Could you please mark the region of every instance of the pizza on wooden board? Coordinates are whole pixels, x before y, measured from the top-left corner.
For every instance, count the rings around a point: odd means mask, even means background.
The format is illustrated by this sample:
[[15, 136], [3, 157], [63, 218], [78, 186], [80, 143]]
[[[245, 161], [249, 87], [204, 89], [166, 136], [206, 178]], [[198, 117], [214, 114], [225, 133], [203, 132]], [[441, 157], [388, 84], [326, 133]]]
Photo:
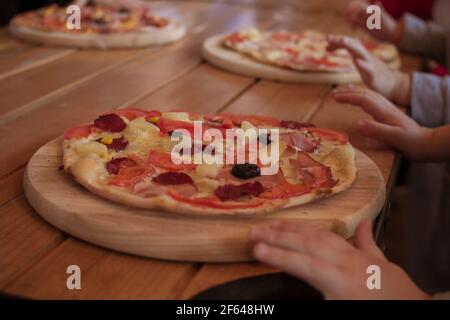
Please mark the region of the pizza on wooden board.
[[173, 42], [181, 38], [185, 33], [185, 28], [172, 19], [159, 16], [153, 13], [147, 3], [136, 0], [128, 2], [126, 6], [120, 6], [111, 1], [89, 0], [75, 3], [80, 3], [80, 28], [68, 29], [67, 22], [69, 15], [67, 11], [68, 6], [51, 5], [35, 10], [19, 14], [12, 19], [9, 26], [11, 33], [26, 40], [52, 45], [93, 48], [113, 48], [136, 47]]
[[[307, 30], [299, 33], [295, 33], [286, 31], [278, 31], [274, 32], [264, 31], [254, 28], [249, 28], [226, 35], [223, 39], [223, 45], [224, 47], [242, 54], [255, 60], [263, 63], [293, 70], [307, 72], [317, 72], [340, 73], [351, 72], [355, 70], [351, 56], [347, 50], [343, 49], [332, 51], [327, 50], [328, 43], [326, 34], [317, 31]], [[363, 43], [368, 50], [374, 55], [389, 65], [394, 66], [399, 63], [399, 55], [396, 46], [386, 43], [364, 41]]]
[[[269, 212], [306, 203], [341, 192], [351, 186], [356, 177], [355, 153], [345, 133], [317, 127], [311, 124], [294, 121], [283, 121], [272, 117], [256, 115], [239, 115], [224, 113], [209, 115], [178, 111], [164, 112], [135, 109], [120, 109], [99, 116], [92, 124], [73, 127], [65, 132], [63, 144], [63, 167], [76, 181], [95, 194], [116, 202], [137, 207], [187, 214], [209, 215], [220, 214], [253, 214]], [[243, 133], [244, 143], [239, 144], [239, 135]], [[256, 142], [253, 146], [250, 142], [252, 136]]]

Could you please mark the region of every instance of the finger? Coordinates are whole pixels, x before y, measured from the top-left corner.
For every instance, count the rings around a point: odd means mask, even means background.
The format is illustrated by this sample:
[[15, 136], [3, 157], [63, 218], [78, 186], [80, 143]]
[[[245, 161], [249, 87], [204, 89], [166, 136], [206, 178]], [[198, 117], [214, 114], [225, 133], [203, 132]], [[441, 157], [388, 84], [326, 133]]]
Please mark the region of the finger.
[[366, 219], [361, 221], [357, 228], [355, 232], [354, 241], [355, 247], [367, 253], [376, 258], [386, 260], [383, 253], [378, 247], [375, 242], [372, 235], [372, 222]]
[[363, 110], [370, 114], [375, 120], [383, 122], [393, 123], [397, 123], [396, 119], [398, 116], [396, 111], [396, 107], [382, 96], [370, 90], [364, 89], [352, 89], [346, 91], [342, 89], [341, 90], [333, 92], [333, 96], [335, 100], [339, 103], [348, 103], [354, 105], [360, 106]]
[[372, 63], [366, 60], [363, 60], [358, 58], [354, 60], [355, 65], [360, 73], [363, 79], [366, 84], [372, 80], [374, 74], [373, 65]]
[[277, 247], [310, 255], [320, 258], [340, 266], [347, 258], [348, 253], [354, 249], [345, 240], [330, 232], [317, 229], [314, 229], [314, 233], [291, 232], [276, 230], [269, 228], [253, 228], [251, 235], [252, 239], [261, 242]]
[[402, 135], [403, 129], [401, 128], [381, 123], [371, 120], [361, 120], [358, 124], [358, 131], [367, 136], [374, 138], [394, 147], [402, 151], [406, 149], [404, 144], [405, 142]]
[[370, 54], [366, 49], [360, 42], [360, 41], [354, 38], [346, 36], [333, 35], [329, 35], [327, 38], [329, 44], [328, 46], [329, 50], [334, 50], [339, 48], [343, 48], [348, 50], [355, 60], [357, 58], [365, 60], [370, 60]]
[[303, 279], [310, 284], [315, 287], [324, 294], [326, 294], [328, 287], [334, 283], [333, 279], [337, 279], [339, 275], [337, 268], [333, 266], [333, 265], [307, 255], [295, 252], [261, 243], [255, 245], [253, 252], [255, 258], [260, 261], [282, 270], [296, 277]]

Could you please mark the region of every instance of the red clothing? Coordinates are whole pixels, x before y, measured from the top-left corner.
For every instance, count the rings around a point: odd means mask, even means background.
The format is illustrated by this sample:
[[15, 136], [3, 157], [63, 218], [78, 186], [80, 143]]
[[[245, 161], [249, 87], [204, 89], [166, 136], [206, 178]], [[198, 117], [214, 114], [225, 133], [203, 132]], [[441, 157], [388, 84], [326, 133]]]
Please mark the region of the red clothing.
[[387, 11], [396, 18], [400, 18], [405, 12], [409, 12], [421, 18], [426, 20], [431, 19], [432, 7], [434, 0], [380, 0], [371, 2], [380, 2]]

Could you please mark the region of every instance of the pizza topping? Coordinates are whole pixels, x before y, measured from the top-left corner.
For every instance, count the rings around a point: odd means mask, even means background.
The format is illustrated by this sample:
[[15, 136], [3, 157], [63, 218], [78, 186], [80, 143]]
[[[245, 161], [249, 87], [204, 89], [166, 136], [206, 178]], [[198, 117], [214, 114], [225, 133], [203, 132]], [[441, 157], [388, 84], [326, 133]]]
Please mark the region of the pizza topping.
[[161, 168], [170, 171], [194, 170], [196, 166], [195, 164], [185, 164], [183, 163], [177, 164], [172, 161], [171, 154], [169, 153], [160, 152], [155, 150], [151, 150], [148, 156], [148, 162], [153, 165], [159, 168]]
[[242, 197], [249, 196], [257, 196], [263, 192], [264, 188], [260, 182], [255, 182], [251, 183], [247, 183], [239, 185], [228, 184], [221, 186], [215, 190], [215, 194], [219, 199], [223, 201], [234, 200], [234, 201], [238, 200]]
[[226, 121], [231, 121], [234, 125], [241, 126], [242, 122], [246, 121], [257, 127], [265, 125], [273, 126], [277, 126], [280, 124], [280, 120], [269, 116], [251, 115], [243, 114], [241, 115], [225, 113], [220, 113], [215, 115], [205, 116], [205, 119], [213, 122], [217, 122], [222, 123]]
[[152, 181], [158, 184], [165, 185], [172, 185], [189, 184], [193, 184], [193, 182], [192, 178], [188, 175], [184, 173], [180, 172], [166, 172], [160, 174], [152, 179]]
[[206, 207], [217, 209], [233, 210], [234, 209], [249, 209], [258, 207], [265, 203], [266, 201], [262, 199], [252, 199], [248, 201], [242, 202], [237, 202], [231, 201], [223, 202], [219, 200], [216, 196], [206, 197], [187, 197], [182, 195], [178, 192], [174, 190], [169, 190], [167, 194], [176, 200], [185, 203], [195, 206]]
[[283, 120], [280, 122], [280, 126], [283, 128], [295, 130], [299, 130], [304, 128], [315, 127], [315, 125], [310, 123], [304, 123], [297, 121], [292, 121], [294, 120], [287, 121]]
[[327, 188], [331, 188], [338, 182], [334, 180], [330, 168], [311, 158], [310, 156], [303, 152], [299, 152], [296, 162], [298, 166], [298, 170], [299, 178], [301, 178], [306, 186], [310, 188], [318, 187]]
[[120, 132], [126, 128], [126, 124], [125, 122], [121, 117], [114, 113], [110, 113], [110, 114], [103, 115], [97, 118], [94, 122], [94, 126], [99, 129], [106, 131], [115, 132]]
[[100, 143], [93, 141], [88, 141], [90, 142], [81, 143], [76, 146], [76, 150], [78, 154], [78, 155], [83, 156], [96, 155], [100, 157], [106, 157], [108, 154], [108, 150], [106, 146]]
[[296, 132], [292, 133], [282, 134], [280, 138], [283, 141], [289, 146], [294, 147], [298, 150], [306, 152], [312, 152], [316, 150], [320, 143], [320, 138], [318, 139], [312, 139], [315, 137], [309, 138], [304, 135], [304, 134]]
[[127, 147], [128, 143], [128, 141], [123, 137], [118, 137], [120, 138], [116, 138], [112, 139], [111, 143], [107, 144], [106, 145], [108, 149], [111, 149], [118, 152], [123, 150]]
[[64, 135], [64, 139], [68, 140], [74, 138], [79, 139], [88, 137], [92, 131], [92, 125], [82, 125], [84, 126], [79, 126], [71, 128], [66, 131]]
[[113, 174], [116, 175], [119, 173], [119, 169], [124, 166], [126, 166], [130, 167], [136, 165], [134, 161], [130, 159], [125, 157], [120, 157], [122, 158], [115, 158], [106, 163], [106, 168], [109, 174]]
[[312, 127], [314, 128], [308, 128], [308, 131], [311, 133], [315, 136], [319, 137], [325, 140], [328, 140], [335, 141], [341, 144], [345, 144], [348, 143], [349, 139], [348, 135], [346, 133], [339, 131], [332, 130], [330, 129], [318, 128]]
[[243, 163], [245, 164], [238, 164], [234, 165], [231, 171], [231, 174], [237, 178], [242, 179], [248, 179], [256, 177], [261, 175], [261, 173], [260, 169], [257, 165], [248, 163]]

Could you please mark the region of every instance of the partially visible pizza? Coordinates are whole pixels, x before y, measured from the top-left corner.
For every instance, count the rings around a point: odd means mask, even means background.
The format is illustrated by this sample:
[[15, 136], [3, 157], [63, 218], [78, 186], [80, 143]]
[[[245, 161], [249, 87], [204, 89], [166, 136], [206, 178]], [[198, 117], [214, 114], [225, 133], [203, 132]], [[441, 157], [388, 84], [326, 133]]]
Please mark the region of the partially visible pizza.
[[[223, 45], [227, 48], [248, 56], [257, 61], [268, 64], [299, 71], [324, 72], [336, 73], [353, 71], [354, 67], [351, 56], [346, 49], [340, 49], [333, 51], [327, 51], [328, 42], [326, 34], [316, 31], [308, 30], [298, 33], [283, 31], [270, 32], [261, 30], [254, 28], [249, 28], [227, 35], [223, 40]], [[388, 64], [395, 65], [398, 61], [398, 52], [394, 45], [384, 43], [366, 42], [363, 43], [370, 52]]]
[[17, 15], [10, 21], [10, 29], [13, 34], [24, 39], [49, 44], [79, 47], [101, 47], [105, 48], [126, 47], [137, 47], [175, 41], [184, 35], [185, 31], [183, 27], [173, 20], [154, 14], [150, 9], [148, 4], [139, 0], [124, 2], [128, 5], [121, 6], [111, 1], [89, 0], [75, 3], [80, 3], [80, 28], [69, 28], [67, 24], [69, 17], [68, 6], [59, 6], [55, 4]]
[[209, 115], [178, 111], [165, 112], [136, 109], [119, 109], [101, 115], [90, 124], [70, 128], [65, 132], [63, 146], [63, 169], [88, 190], [106, 199], [131, 206], [185, 214], [212, 215], [253, 214], [269, 212], [306, 203], [341, 192], [351, 187], [356, 177], [355, 153], [345, 133], [291, 120], [283, 121], [272, 117], [257, 115], [240, 115], [224, 113]]

